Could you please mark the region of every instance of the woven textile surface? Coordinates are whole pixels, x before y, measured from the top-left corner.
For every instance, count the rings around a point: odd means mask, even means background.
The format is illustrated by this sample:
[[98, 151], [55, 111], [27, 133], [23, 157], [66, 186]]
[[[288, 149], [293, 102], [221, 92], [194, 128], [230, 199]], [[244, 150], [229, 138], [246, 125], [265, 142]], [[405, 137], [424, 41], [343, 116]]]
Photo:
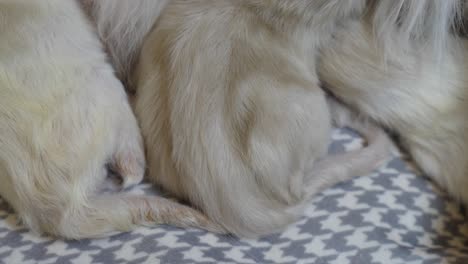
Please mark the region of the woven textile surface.
[[[0, 263], [157, 263], [254, 263], [381, 264], [403, 263], [410, 264], [468, 263], [468, 222], [459, 206], [418, 173], [398, 152], [394, 151], [392, 160], [375, 172], [338, 185], [324, 191], [313, 199], [301, 219], [283, 232], [255, 240], [238, 239], [230, 236], [219, 236], [195, 229], [186, 230], [165, 226], [149, 228], [143, 227], [131, 232], [100, 239], [73, 241], [56, 240], [46, 237], [39, 237], [29, 232], [19, 223], [15, 214], [0, 197]], [[333, 134], [332, 152], [347, 150], [359, 147], [362, 141], [350, 132], [337, 129]], [[156, 192], [150, 184], [143, 184], [130, 191], [135, 192]]]

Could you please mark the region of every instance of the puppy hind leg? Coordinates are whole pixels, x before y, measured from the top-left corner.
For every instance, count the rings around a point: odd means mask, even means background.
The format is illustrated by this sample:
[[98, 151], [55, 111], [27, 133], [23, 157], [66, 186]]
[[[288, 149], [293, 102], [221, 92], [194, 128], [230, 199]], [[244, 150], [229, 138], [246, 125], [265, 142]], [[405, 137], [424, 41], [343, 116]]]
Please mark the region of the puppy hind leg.
[[143, 146], [142, 139], [136, 119], [133, 115], [131, 110], [127, 102], [121, 106], [127, 111], [122, 111], [118, 125], [116, 129], [118, 133], [115, 144], [115, 149], [110, 161], [107, 165], [108, 171], [108, 180], [113, 180], [117, 179], [117, 182], [122, 189], [138, 184], [143, 180], [146, 165]]
[[118, 149], [107, 166], [108, 170], [108, 180], [116, 182], [120, 187], [120, 188], [124, 189], [140, 183], [143, 179], [145, 170], [145, 163], [142, 148], [135, 148], [132, 146], [124, 146], [120, 145]]
[[[303, 199], [304, 169], [309, 161], [325, 154], [331, 125], [329, 121], [328, 109], [322, 91], [318, 89], [313, 91], [303, 89], [299, 86], [279, 82], [275, 91], [269, 90], [271, 86], [264, 85], [269, 88], [262, 89], [257, 85], [258, 92], [254, 98], [256, 121], [251, 126], [249, 155], [254, 174], [262, 184], [262, 188], [269, 191], [272, 196], [288, 205], [294, 204]], [[313, 111], [309, 111], [311, 105], [315, 106]]]

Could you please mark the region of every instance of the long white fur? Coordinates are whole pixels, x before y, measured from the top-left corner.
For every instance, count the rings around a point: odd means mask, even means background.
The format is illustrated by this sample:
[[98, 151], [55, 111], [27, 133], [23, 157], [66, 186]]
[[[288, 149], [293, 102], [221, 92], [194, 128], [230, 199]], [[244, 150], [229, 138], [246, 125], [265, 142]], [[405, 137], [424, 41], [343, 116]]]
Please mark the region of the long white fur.
[[103, 194], [98, 191], [108, 181], [106, 165], [122, 176], [123, 187], [135, 184], [142, 180], [145, 167], [145, 160], [139, 130], [122, 85], [114, 75], [97, 36], [76, 2], [72, 0], [0, 0], [0, 195], [11, 204], [25, 224], [35, 232], [70, 238], [92, 237], [130, 229], [137, 224], [169, 223], [181, 226], [199, 226], [214, 230], [219, 230], [217, 226], [211, 223], [197, 211], [166, 199], [142, 195], [130, 196], [123, 194]]
[[[384, 22], [385, 12], [375, 14], [374, 19], [368, 18], [351, 23], [337, 32], [333, 46], [329, 45], [323, 52], [319, 69], [321, 79], [333, 93], [355, 109], [379, 122], [400, 135], [403, 144], [409, 151], [423, 172], [448, 192], [451, 196], [466, 206], [468, 202], [468, 195], [465, 189], [468, 185], [468, 138], [466, 117], [468, 113], [467, 73], [468, 65], [468, 44], [466, 40], [455, 35], [460, 31], [466, 34], [465, 24], [467, 17], [466, 1], [427, 1], [404, 2], [401, 9], [396, 9], [398, 17], [413, 13], [417, 17], [406, 16], [407, 21], [413, 20], [420, 22], [403, 23], [401, 27], [394, 23], [389, 23], [379, 33], [375, 31], [376, 19]], [[412, 29], [408, 25], [414, 25], [415, 34], [406, 35], [402, 43], [400, 33]], [[381, 34], [385, 34], [384, 41], [380, 40]], [[395, 4], [400, 1], [388, 1]]]
[[320, 66], [321, 79], [332, 92], [354, 108], [398, 133], [402, 139], [404, 145], [424, 172], [437, 183], [449, 192], [451, 196], [464, 204], [468, 204], [468, 195], [465, 189], [468, 185], [468, 133], [468, 123], [466, 118], [468, 113], [468, 80], [466, 73], [468, 69], [468, 44], [466, 40], [451, 35], [446, 39], [447, 49], [441, 52], [443, 56], [439, 58], [430, 49], [416, 45], [402, 47], [397, 41], [386, 43], [395, 51], [384, 60], [382, 55], [384, 48], [376, 42], [369, 22], [363, 21], [353, 23], [336, 34], [336, 42], [324, 50]]
[[[374, 38], [377, 40], [378, 44], [383, 46], [383, 51], [384, 55], [391, 54], [394, 48], [400, 49], [412, 45], [425, 46], [430, 49], [429, 51], [434, 54], [434, 58], [439, 59], [443, 54], [447, 47], [447, 43], [450, 31], [454, 26], [460, 22], [463, 0], [448, 0], [444, 1], [434, 0], [396, 0], [392, 1], [380, 0], [371, 0], [369, 8], [369, 22], [374, 32]], [[391, 45], [386, 45], [386, 43], [393, 43], [398, 41], [398, 47]]]

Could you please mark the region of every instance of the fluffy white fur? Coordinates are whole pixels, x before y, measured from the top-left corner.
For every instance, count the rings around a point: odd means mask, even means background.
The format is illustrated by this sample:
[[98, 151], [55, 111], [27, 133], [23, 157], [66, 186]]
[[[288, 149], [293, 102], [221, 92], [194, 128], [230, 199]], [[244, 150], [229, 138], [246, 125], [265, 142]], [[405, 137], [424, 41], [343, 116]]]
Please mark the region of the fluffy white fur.
[[443, 55], [444, 51], [447, 47], [449, 32], [453, 25], [452, 23], [459, 19], [462, 12], [464, 0], [396, 0], [392, 1], [382, 0], [368, 0], [369, 8], [366, 19], [374, 34], [373, 38], [383, 48], [381, 51], [384, 56], [388, 54], [392, 56], [391, 51], [400, 52], [400, 50], [412, 45], [425, 46], [435, 59], [440, 59]]
[[122, 194], [103, 194], [99, 191], [109, 181], [106, 166], [121, 175], [124, 187], [141, 182], [145, 167], [145, 160], [137, 123], [131, 111], [123, 87], [114, 75], [97, 37], [76, 2], [72, 0], [0, 0], [0, 195], [12, 205], [26, 225], [35, 231], [70, 238], [78, 238], [104, 235], [117, 230], [128, 230], [135, 224], [170, 223], [182, 226], [195, 225], [214, 230], [218, 229], [197, 211], [165, 199], [141, 195], [129, 196]]

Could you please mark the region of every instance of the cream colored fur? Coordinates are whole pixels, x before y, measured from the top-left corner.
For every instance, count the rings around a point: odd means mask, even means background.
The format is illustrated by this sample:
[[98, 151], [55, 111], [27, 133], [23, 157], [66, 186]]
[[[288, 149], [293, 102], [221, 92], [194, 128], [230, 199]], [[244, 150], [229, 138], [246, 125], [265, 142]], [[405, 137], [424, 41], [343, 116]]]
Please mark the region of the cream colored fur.
[[[368, 172], [387, 158], [388, 142], [382, 131], [357, 119], [344, 118], [343, 123], [358, 127], [370, 141], [371, 147], [341, 156], [326, 157], [332, 118], [325, 95], [319, 86], [314, 62], [307, 59], [315, 56], [319, 48], [328, 42], [338, 22], [360, 12], [363, 6], [340, 1], [287, 1], [202, 1], [170, 1], [145, 41], [134, 82], [137, 88], [135, 109], [146, 143], [149, 175], [158, 184], [201, 209], [212, 219], [237, 235], [252, 237], [273, 232], [285, 227], [301, 215], [303, 206], [312, 195], [334, 184]], [[346, 111], [332, 103], [335, 120]]]
[[[285, 226], [297, 217], [304, 202], [317, 191], [341, 180], [349, 179], [360, 168], [369, 169], [384, 156], [384, 140], [372, 140], [377, 132], [373, 129], [367, 130], [359, 120], [349, 123], [369, 134], [370, 148], [341, 157], [324, 158], [331, 120], [336, 118], [332, 113], [343, 110], [340, 106], [327, 104], [316, 73], [316, 60], [320, 50], [334, 42], [331, 38], [333, 34], [356, 18], [367, 18], [376, 45], [383, 48], [377, 52], [384, 60], [416, 45], [433, 54], [435, 61], [443, 59], [444, 50], [451, 45], [448, 40], [450, 21], [456, 17], [461, 8], [458, 0], [383, 0], [317, 1], [295, 0], [194, 0], [190, 1], [172, 0], [159, 5], [152, 13], [123, 15], [110, 19], [112, 12], [118, 13], [124, 10], [123, 5], [107, 13], [93, 13], [99, 29], [102, 22], [113, 32], [127, 32], [125, 25], [135, 25], [137, 21], [157, 21], [151, 31], [148, 23], [134, 31], [139, 35], [124, 39], [129, 42], [119, 43], [119, 35], [112, 39], [103, 37], [117, 61], [126, 61], [127, 54], [139, 54], [141, 41], [145, 39], [137, 71], [131, 83], [137, 87], [135, 111], [141, 125], [147, 149], [149, 172], [154, 181], [200, 208], [211, 218], [236, 234], [251, 236], [268, 233]], [[134, 11], [144, 7], [144, 2], [135, 3]], [[383, 110], [388, 102], [382, 98], [378, 103]], [[134, 69], [127, 69], [121, 76], [131, 76]], [[431, 96], [419, 91], [431, 103]], [[99, 8], [107, 10], [105, 0]]]
[[138, 224], [169, 223], [181, 226], [200, 226], [213, 230], [219, 230], [197, 211], [165, 199], [141, 195], [133, 196], [122, 194], [102, 194], [100, 189], [109, 182], [106, 166], [122, 176], [123, 188], [142, 181], [145, 165], [144, 155], [137, 123], [129, 105], [122, 85], [114, 75], [97, 37], [74, 0], [0, 0], [0, 195], [11, 204], [25, 224], [34, 231], [69, 238], [93, 237], [107, 234], [115, 231], [128, 230]]
[[447, 39], [447, 49], [443, 51], [439, 59], [431, 50], [416, 44], [404, 48], [396, 42], [389, 42], [385, 45], [391, 45], [393, 52], [384, 59], [382, 46], [377, 43], [370, 24], [365, 21], [354, 23], [338, 32], [334, 44], [327, 47], [321, 59], [320, 76], [327, 88], [351, 106], [398, 133], [416, 162], [428, 176], [445, 189], [455, 198], [464, 204], [468, 204], [468, 194], [465, 189], [468, 185], [468, 100], [468, 44], [466, 40], [452, 36]]
[[129, 91], [134, 91], [134, 86], [130, 79], [139, 56], [139, 53], [145, 37], [153, 26], [160, 13], [169, 0], [78, 0], [82, 5], [95, 23], [97, 31], [101, 39], [106, 46], [113, 66], [119, 78], [124, 81], [126, 89]]

